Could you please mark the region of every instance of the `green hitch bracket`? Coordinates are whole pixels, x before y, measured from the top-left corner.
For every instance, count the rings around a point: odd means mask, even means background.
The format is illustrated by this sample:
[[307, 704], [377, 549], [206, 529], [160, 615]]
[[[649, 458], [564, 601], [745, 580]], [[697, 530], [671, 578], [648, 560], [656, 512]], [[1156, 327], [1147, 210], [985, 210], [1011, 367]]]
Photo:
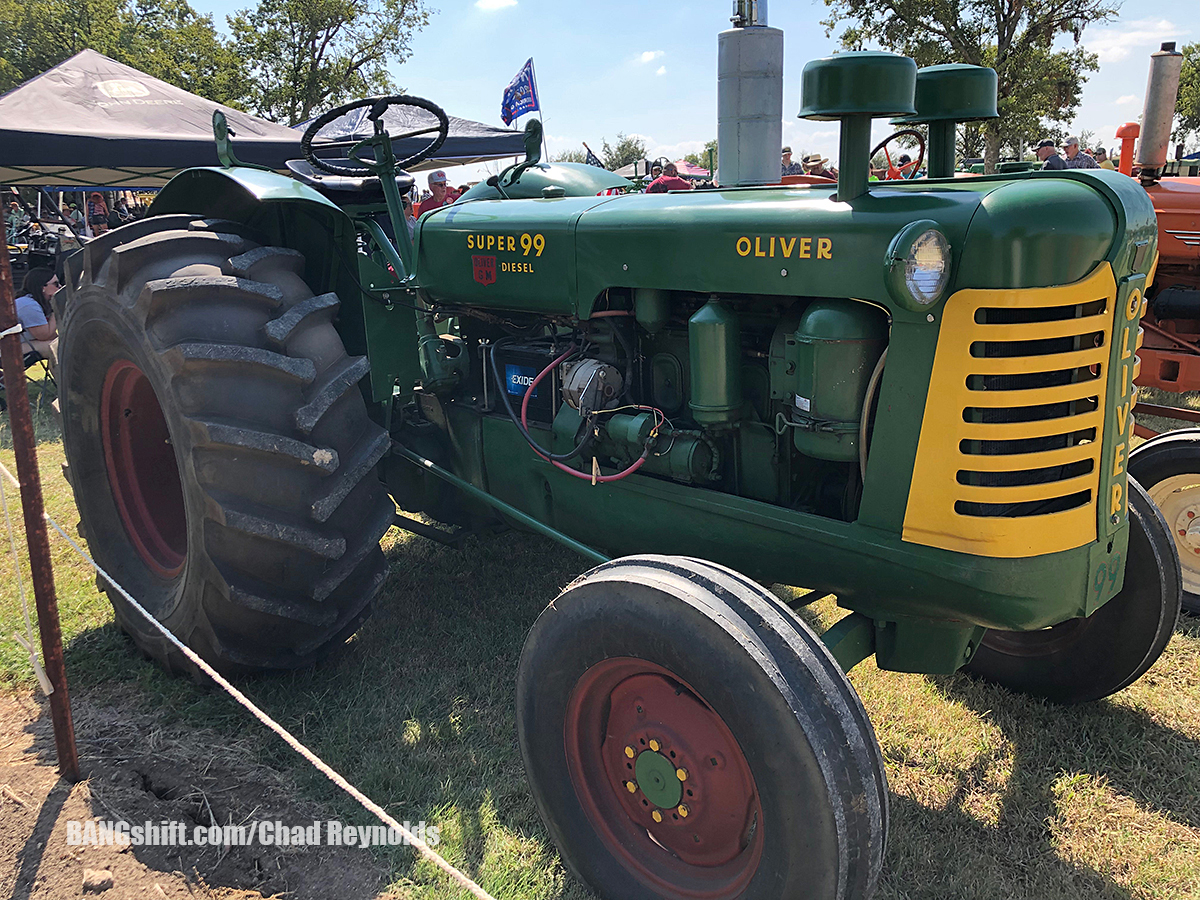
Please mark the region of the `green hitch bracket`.
[[860, 613], [850, 613], [821, 635], [821, 640], [844, 672], [848, 672], [856, 665], [874, 654], [876, 631], [874, 620]]

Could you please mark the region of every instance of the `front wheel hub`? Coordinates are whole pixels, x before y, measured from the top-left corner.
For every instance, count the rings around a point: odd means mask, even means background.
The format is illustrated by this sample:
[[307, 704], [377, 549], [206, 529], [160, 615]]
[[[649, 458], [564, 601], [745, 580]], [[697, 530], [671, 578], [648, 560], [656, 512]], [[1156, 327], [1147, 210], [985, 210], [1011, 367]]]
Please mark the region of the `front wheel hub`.
[[724, 898], [737, 896], [751, 880], [762, 854], [762, 807], [747, 760], [723, 719], [681, 679], [660, 666], [639, 659], [610, 659], [593, 666], [577, 683], [568, 704], [566, 744], [573, 785], [586, 813], [611, 853], [669, 898]]

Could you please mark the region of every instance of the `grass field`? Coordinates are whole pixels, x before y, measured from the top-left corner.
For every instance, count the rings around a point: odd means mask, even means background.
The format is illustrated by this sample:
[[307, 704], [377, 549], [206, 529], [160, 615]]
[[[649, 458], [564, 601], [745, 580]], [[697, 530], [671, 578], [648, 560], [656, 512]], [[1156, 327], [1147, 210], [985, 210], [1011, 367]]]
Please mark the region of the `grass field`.
[[[1200, 897], [1200, 620], [1185, 618], [1160, 662], [1131, 688], [1106, 701], [1068, 710], [1025, 699], [960, 676], [935, 678], [879, 672], [870, 661], [850, 673], [881, 741], [891, 789], [891, 831], [881, 898], [1035, 898], [1049, 900]], [[440, 823], [443, 853], [500, 898], [585, 898], [591, 895], [566, 875], [540, 824], [526, 787], [515, 736], [513, 682], [524, 633], [542, 608], [586, 563], [547, 540], [513, 532], [468, 544], [462, 553], [393, 530], [384, 542], [392, 572], [370, 620], [342, 652], [311, 671], [246, 680], [240, 687], [397, 818]], [[260, 756], [351, 822], [368, 823], [360, 811], [219, 692], [165, 675], [138, 655], [112, 622], [111, 609], [95, 589], [91, 573], [59, 537], [52, 537], [68, 671], [74, 692], [102, 687], [177, 723], [205, 726], [233, 740], [256, 742]], [[6, 542], [0, 563], [0, 691], [28, 691], [34, 682], [22, 653], [9, 636], [23, 626]], [[40, 462], [48, 511], [71, 532], [76, 521], [71, 496], [59, 472], [63, 448], [46, 410], [38, 415]], [[398, 850], [389, 857], [396, 897], [430, 899], [460, 896], [431, 867]], [[814, 625], [827, 626], [842, 613], [825, 597], [800, 613]], [[6, 418], [0, 415], [0, 461], [14, 466]]]

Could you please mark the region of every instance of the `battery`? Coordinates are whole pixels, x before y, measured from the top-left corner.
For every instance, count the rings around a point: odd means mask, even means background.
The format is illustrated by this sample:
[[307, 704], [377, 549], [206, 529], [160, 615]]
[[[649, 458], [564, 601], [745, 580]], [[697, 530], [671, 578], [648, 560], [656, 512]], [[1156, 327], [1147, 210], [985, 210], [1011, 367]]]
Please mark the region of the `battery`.
[[[561, 352], [561, 348], [557, 349], [545, 344], [506, 344], [493, 349], [496, 367], [503, 382], [499, 387], [507, 392], [509, 401], [518, 413], [527, 390], [539, 373], [545, 369]], [[547, 425], [551, 424], [561, 401], [559, 373], [557, 369], [544, 378], [533, 391], [528, 404], [527, 417], [529, 421]]]

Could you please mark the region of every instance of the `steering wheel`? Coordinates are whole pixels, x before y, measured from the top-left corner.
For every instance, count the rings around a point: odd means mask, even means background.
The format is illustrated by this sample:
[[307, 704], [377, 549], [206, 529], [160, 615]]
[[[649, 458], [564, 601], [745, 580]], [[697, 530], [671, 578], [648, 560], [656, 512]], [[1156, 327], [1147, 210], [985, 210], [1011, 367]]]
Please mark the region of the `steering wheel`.
[[[869, 159], [873, 159], [877, 153], [883, 150], [889, 166], [884, 180], [900, 180], [908, 177], [908, 172], [919, 170], [924, 159], [926, 148], [925, 138], [922, 133], [914, 129], [904, 129], [895, 132], [886, 138], [872, 149], [869, 155]], [[894, 164], [886, 148], [889, 143], [902, 136], [908, 136], [916, 139], [919, 146], [919, 153], [917, 159], [899, 166]]]
[[[394, 161], [392, 170], [397, 171], [429, 158], [442, 146], [448, 136], [449, 120], [444, 110], [432, 102], [416, 96], [402, 95], [360, 99], [329, 110], [311, 123], [302, 136], [300, 144], [303, 156], [314, 168], [333, 175], [354, 177], [379, 176], [384, 164], [364, 159], [356, 155], [355, 150], [370, 145], [381, 135], [387, 135], [389, 143], [429, 134], [435, 135], [428, 144], [416, 154]], [[314, 150], [313, 142], [319, 132], [327, 125], [351, 111], [370, 106], [368, 117], [374, 124], [374, 138], [320, 142]], [[437, 124], [396, 135], [387, 134], [382, 118], [385, 111], [392, 106], [416, 107], [433, 114], [437, 120]], [[316, 156], [315, 149], [324, 150], [349, 149], [349, 159], [326, 159]]]

